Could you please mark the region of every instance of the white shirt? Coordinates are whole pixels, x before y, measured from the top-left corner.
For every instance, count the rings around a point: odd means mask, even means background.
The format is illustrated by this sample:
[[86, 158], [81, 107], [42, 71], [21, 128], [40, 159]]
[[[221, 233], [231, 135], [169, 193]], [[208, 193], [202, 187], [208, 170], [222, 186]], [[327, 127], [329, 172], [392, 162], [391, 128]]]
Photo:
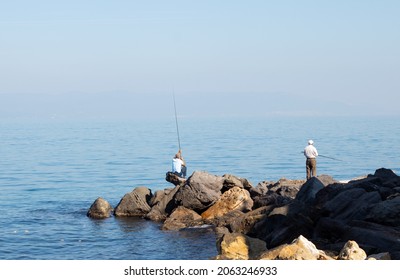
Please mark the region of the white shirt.
[[173, 158], [172, 163], [172, 172], [174, 172], [181, 173], [182, 167], [183, 163], [184, 164], [182, 160], [178, 158]]
[[312, 145], [307, 145], [309, 146], [306, 146], [304, 150], [304, 154], [306, 158], [316, 158], [318, 155], [317, 149]]

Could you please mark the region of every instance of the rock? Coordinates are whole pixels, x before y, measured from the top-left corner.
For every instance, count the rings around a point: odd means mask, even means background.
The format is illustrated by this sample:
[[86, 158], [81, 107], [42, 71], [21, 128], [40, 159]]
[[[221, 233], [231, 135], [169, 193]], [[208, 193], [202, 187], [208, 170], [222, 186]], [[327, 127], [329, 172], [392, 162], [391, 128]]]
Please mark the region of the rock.
[[295, 199], [305, 204], [310, 206], [314, 204], [315, 198], [317, 193], [325, 187], [323, 183], [316, 177], [312, 177], [311, 179], [307, 180], [305, 184], [302, 185], [298, 193], [297, 194]]
[[396, 175], [392, 170], [383, 168], [381, 168], [376, 170], [373, 176], [376, 177], [380, 178], [384, 181], [388, 181], [393, 179], [397, 179], [399, 176]]
[[324, 258], [328, 258], [324, 253], [317, 249], [315, 245], [304, 237], [300, 236], [290, 244], [285, 244], [273, 249], [267, 251], [262, 254], [259, 258], [261, 260], [316, 260], [320, 259], [321, 254]]
[[328, 216], [342, 221], [363, 220], [367, 216], [370, 206], [376, 203], [381, 202], [381, 197], [377, 191], [371, 192], [367, 192], [361, 188], [354, 188], [349, 189], [345, 189], [332, 198], [323, 206], [322, 211], [324, 214], [324, 216]]
[[113, 210], [112, 206], [105, 200], [103, 198], [99, 197], [100, 198], [97, 198], [91, 206], [87, 213], [87, 216], [91, 218], [98, 219], [102, 219], [110, 217]]
[[285, 178], [281, 178], [280, 180], [273, 184], [271, 184], [267, 186], [269, 190], [269, 194], [274, 193], [272, 194], [277, 194], [283, 197], [288, 198], [294, 199], [299, 191], [301, 187], [307, 181], [303, 180], [290, 180]]
[[175, 185], [176, 186], [182, 186], [186, 183], [186, 179], [180, 177], [174, 173], [170, 172], [167, 172], [166, 175], [166, 181], [167, 181]]
[[395, 251], [400, 251], [400, 233], [398, 228], [383, 225], [364, 221], [353, 221], [347, 225], [349, 226], [341, 236], [341, 240], [354, 240], [359, 244], [363, 246], [364, 250], [370, 249], [366, 252], [369, 254], [384, 252], [389, 252], [392, 256]]
[[237, 187], [232, 187], [234, 188], [228, 190], [228, 191], [224, 192], [220, 199], [213, 205], [204, 212], [201, 215], [203, 219], [211, 219], [222, 216], [233, 210], [238, 210], [244, 212], [252, 210], [253, 202], [248, 191], [244, 189]]
[[335, 183], [339, 183], [337, 181], [332, 178], [332, 177], [328, 175], [323, 174], [318, 176], [317, 175], [317, 179], [326, 187]]
[[266, 194], [270, 191], [269, 190], [268, 186], [272, 184], [274, 184], [274, 182], [262, 181], [263, 182], [259, 182], [256, 187], [251, 188], [249, 191], [252, 198], [257, 196], [261, 196]]
[[180, 205], [193, 210], [200, 213], [209, 207], [218, 200], [221, 195], [221, 190], [223, 187], [224, 178], [222, 176], [218, 176], [212, 175], [206, 172], [200, 171], [195, 171], [188, 179], [185, 185], [178, 190], [174, 198], [177, 205]]
[[182, 206], [177, 207], [172, 213], [165, 221], [162, 227], [162, 230], [174, 230], [176, 231], [185, 228], [189, 227], [198, 226], [202, 224], [202, 220], [201, 216], [192, 210], [186, 208]]
[[254, 188], [253, 187], [250, 182], [246, 179], [244, 178], [240, 178], [230, 174], [227, 174], [223, 175], [223, 177], [224, 179], [222, 192], [224, 192], [234, 187], [244, 188], [244, 189], [248, 190], [252, 188]]
[[148, 203], [149, 203], [152, 196], [151, 191], [146, 187], [137, 187], [132, 192], [125, 194], [123, 198], [121, 199], [114, 212], [115, 216], [136, 217], [144, 217], [148, 213], [149, 213], [151, 209]]
[[267, 206], [280, 207], [290, 203], [291, 199], [287, 197], [285, 197], [276, 193], [269, 193], [261, 196], [257, 196], [253, 198], [254, 204], [254, 209]]
[[400, 196], [397, 196], [392, 199], [389, 199], [373, 205], [365, 219], [369, 221], [389, 226], [393, 226], [395, 227], [400, 225]]
[[391, 260], [391, 257], [389, 253], [388, 252], [384, 252], [382, 253], [370, 255], [367, 258], [367, 260]]
[[254, 225], [263, 219], [271, 212], [272, 208], [272, 207], [267, 206], [265, 207], [261, 207], [241, 215], [240, 216], [236, 218], [231, 220], [228, 227], [231, 231], [232, 232], [238, 232], [243, 234], [247, 234], [253, 229]]
[[340, 260], [365, 260], [367, 256], [364, 250], [361, 249], [355, 241], [349, 240], [351, 241], [348, 241], [340, 252], [338, 258]]
[[241, 221], [242, 217], [245, 215], [242, 211], [238, 210], [233, 210], [224, 215], [220, 217], [216, 217], [212, 219], [209, 220], [205, 220], [206, 223], [211, 224], [218, 228], [219, 227], [223, 227], [227, 229], [231, 232], [234, 232], [233, 228], [232, 230], [232, 225], [236, 223], [237, 221]]
[[250, 235], [266, 241], [268, 247], [273, 248], [283, 244], [289, 243], [299, 236], [302, 235], [307, 237], [312, 235], [314, 224], [310, 217], [305, 214], [306, 213], [304, 204], [294, 199], [290, 204], [280, 207], [274, 208], [266, 217], [255, 224], [253, 228], [249, 233]]
[[238, 233], [229, 233], [224, 235], [219, 245], [218, 250], [220, 255], [218, 259], [244, 260], [253, 260], [258, 259], [258, 257], [262, 252], [266, 250], [266, 245], [264, 241], [254, 238], [249, 237], [245, 235]]
[[173, 211], [178, 205], [175, 202], [174, 197], [177, 191], [179, 190], [180, 186], [176, 186], [175, 188], [171, 189], [166, 189], [157, 191], [153, 197], [150, 202], [151, 208], [150, 212], [145, 215], [145, 218], [155, 221], [164, 221]]

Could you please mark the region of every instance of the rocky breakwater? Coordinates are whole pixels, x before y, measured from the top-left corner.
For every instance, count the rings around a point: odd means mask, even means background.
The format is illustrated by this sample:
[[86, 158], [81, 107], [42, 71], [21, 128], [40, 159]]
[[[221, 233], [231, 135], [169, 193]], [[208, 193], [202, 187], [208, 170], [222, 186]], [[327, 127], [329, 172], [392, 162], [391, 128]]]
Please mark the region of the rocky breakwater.
[[105, 200], [99, 198], [93, 203], [88, 212], [88, 216], [94, 218], [106, 218], [112, 215], [141, 217], [161, 223], [161, 230], [179, 230], [190, 227], [209, 226], [215, 230], [219, 255], [214, 259], [330, 259], [400, 259], [400, 177], [390, 170], [382, 168], [367, 176], [347, 182], [339, 182], [326, 175], [315, 177], [307, 181], [282, 179], [276, 182], [260, 182], [255, 188], [248, 180], [231, 175], [216, 176], [202, 171], [196, 171], [186, 181], [167, 172], [166, 180], [175, 186], [154, 193], [146, 187], [139, 187], [124, 196], [114, 210]]

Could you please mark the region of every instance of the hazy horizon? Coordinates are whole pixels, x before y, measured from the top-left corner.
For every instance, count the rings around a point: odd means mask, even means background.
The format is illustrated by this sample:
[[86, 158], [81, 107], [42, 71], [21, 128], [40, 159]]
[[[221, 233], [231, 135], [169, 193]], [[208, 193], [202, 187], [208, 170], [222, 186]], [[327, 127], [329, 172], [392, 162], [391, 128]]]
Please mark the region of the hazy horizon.
[[396, 1], [148, 1], [21, 1], [4, 2], [0, 11], [0, 119], [49, 118], [136, 118], [152, 116], [169, 116], [172, 111], [172, 92], [176, 96], [180, 115], [191, 116], [340, 116], [379, 115], [400, 116], [398, 106], [400, 99], [398, 78], [400, 73], [400, 17], [400, 2]]

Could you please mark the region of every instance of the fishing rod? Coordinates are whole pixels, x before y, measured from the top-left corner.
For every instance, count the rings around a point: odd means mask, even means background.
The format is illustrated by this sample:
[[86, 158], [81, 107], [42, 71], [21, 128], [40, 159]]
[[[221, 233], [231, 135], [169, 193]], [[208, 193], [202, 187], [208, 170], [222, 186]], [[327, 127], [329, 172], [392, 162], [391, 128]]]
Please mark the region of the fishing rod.
[[177, 115], [177, 110], [176, 108], [175, 95], [173, 91], [173, 97], [174, 105], [175, 115], [176, 127], [177, 131], [178, 141], [179, 150], [181, 150], [180, 139], [179, 129]]
[[[321, 155], [317, 155], [320, 157], [322, 157], [334, 160], [339, 161], [344, 161], [336, 158], [335, 158], [327, 156]], [[303, 151], [299, 152], [303, 154], [304, 152]]]
[[322, 157], [334, 160], [339, 161], [344, 161], [336, 158], [335, 158], [327, 156], [321, 155], [318, 156]]

